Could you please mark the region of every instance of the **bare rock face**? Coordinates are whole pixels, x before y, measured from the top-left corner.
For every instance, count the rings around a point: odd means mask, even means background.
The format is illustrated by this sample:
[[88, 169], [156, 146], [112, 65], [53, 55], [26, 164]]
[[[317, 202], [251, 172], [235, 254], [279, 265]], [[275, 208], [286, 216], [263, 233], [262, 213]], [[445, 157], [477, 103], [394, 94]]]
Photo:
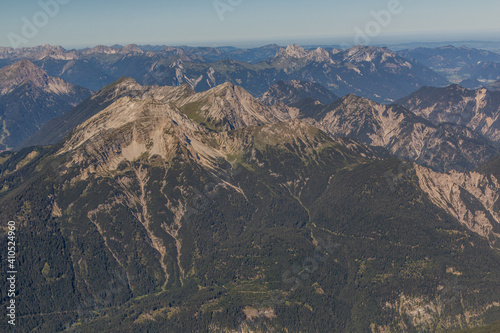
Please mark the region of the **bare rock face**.
[[59, 117], [51, 120], [32, 136], [20, 144], [17, 148], [21, 148], [33, 145], [43, 145], [54, 144], [62, 140], [73, 129], [123, 97], [129, 97], [138, 100], [152, 99], [161, 102], [165, 101], [172, 102], [178, 101], [190, 95], [194, 94], [194, 90], [187, 84], [176, 87], [162, 86], [142, 86], [133, 79], [124, 77], [110, 85], [106, 86], [90, 98]]
[[261, 96], [272, 84], [281, 80], [296, 80], [316, 82], [339, 95], [345, 95], [351, 93], [385, 103], [392, 102], [407, 95], [424, 86], [444, 86], [450, 83], [436, 73], [417, 62], [400, 56], [386, 48], [363, 46], [356, 46], [348, 50], [326, 50], [320, 47], [310, 50], [294, 44], [283, 48], [273, 44], [262, 48], [247, 49], [196, 47], [157, 47], [132, 45], [122, 46], [98, 46], [81, 50], [67, 50], [63, 48], [46, 45], [40, 47], [19, 49], [0, 48], [0, 58], [3, 64], [10, 64], [26, 58], [47, 71], [49, 75], [61, 78], [74, 84], [96, 91], [124, 76], [136, 79], [140, 84], [179, 85], [187, 82], [198, 92], [209, 90], [228, 81], [240, 86], [255, 96]]
[[472, 170], [494, 157], [499, 153], [496, 147], [491, 143], [467, 128], [447, 124], [435, 125], [420, 117], [416, 116], [403, 107], [396, 105], [384, 105], [353, 95], [349, 95], [325, 107], [319, 107], [315, 105], [307, 107], [300, 111], [308, 114], [308, 121], [334, 136], [346, 136], [358, 140], [363, 143], [372, 146], [385, 148], [392, 154], [432, 168], [438, 171], [446, 171], [454, 169], [460, 171]]
[[231, 130], [251, 126], [256, 126], [269, 124], [293, 118], [298, 114], [298, 110], [281, 105], [267, 106], [261, 103], [250, 94], [242, 88], [227, 82], [210, 90], [193, 95], [180, 102], [179, 105], [184, 112], [194, 119], [209, 126], [213, 129]]
[[279, 50], [277, 54], [277, 56], [283, 56], [293, 58], [301, 58], [306, 57], [309, 53], [308, 51], [296, 44], [293, 44]]
[[[134, 79], [123, 78], [118, 82], [97, 93], [93, 102], [88, 101], [93, 114], [79, 115], [77, 111], [86, 112], [86, 108], [76, 109], [71, 119], [86, 117], [67, 137], [59, 154], [63, 154], [72, 151], [79, 151], [74, 157], [75, 164], [86, 160], [95, 161], [89, 172], [100, 170], [115, 170], [122, 160], [133, 161], [146, 153], [150, 156], [156, 155], [170, 161], [181, 149], [195, 157], [203, 164], [209, 167], [214, 160], [226, 154], [213, 148], [202, 139], [212, 132], [222, 132], [251, 127], [256, 127], [280, 123], [294, 118], [299, 110], [282, 105], [268, 106], [261, 103], [242, 88], [227, 83], [205, 92], [195, 94], [191, 87], [187, 84], [178, 87], [156, 86], [140, 86]], [[292, 122], [273, 135], [284, 137], [288, 135], [296, 136], [314, 130], [314, 137], [320, 134], [318, 129], [300, 122], [296, 123]], [[303, 137], [306, 143], [309, 137]], [[277, 126], [273, 131], [282, 127]]]
[[469, 90], [457, 85], [453, 85], [443, 88], [425, 87], [414, 93], [408, 97], [400, 100], [397, 103], [404, 106], [416, 114], [436, 124], [439, 124], [447, 122], [468, 127], [495, 142], [500, 143], [500, 92], [489, 91], [485, 89]]
[[461, 222], [469, 229], [478, 234], [488, 239], [494, 247], [500, 248], [500, 212], [499, 208], [500, 200], [500, 182], [496, 177], [475, 172], [464, 173], [452, 172], [445, 174], [437, 173], [421, 166], [415, 165], [415, 169], [419, 180], [420, 186], [428, 195], [433, 203], [447, 212]]
[[137, 100], [130, 97], [123, 97], [76, 128], [73, 133], [66, 141], [59, 153], [65, 153], [69, 151], [78, 151], [78, 148], [84, 148], [75, 155], [75, 161], [82, 161], [89, 158], [94, 161], [99, 170], [114, 170], [122, 160], [133, 161], [137, 159], [143, 154], [157, 155], [169, 160], [177, 151], [177, 145], [182, 144], [191, 145], [196, 136], [193, 134], [197, 131], [205, 131], [202, 127], [198, 125], [173, 106], [156, 101], [152, 99]]
[[51, 77], [43, 70], [27, 60], [23, 60], [12, 65], [0, 69], [0, 95], [5, 95], [10, 92], [22, 83], [26, 81], [30, 82], [36, 87], [41, 89], [45, 92], [60, 95], [70, 93], [76, 86], [57, 77]]

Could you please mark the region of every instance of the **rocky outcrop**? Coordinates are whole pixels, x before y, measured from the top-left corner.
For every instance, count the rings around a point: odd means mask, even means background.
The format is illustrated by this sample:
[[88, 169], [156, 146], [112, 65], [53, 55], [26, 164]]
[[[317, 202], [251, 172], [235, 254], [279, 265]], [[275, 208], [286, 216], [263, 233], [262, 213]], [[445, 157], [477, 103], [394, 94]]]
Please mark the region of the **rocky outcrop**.
[[68, 95], [75, 91], [76, 89], [85, 90], [84, 88], [78, 87], [57, 77], [51, 77], [43, 70], [27, 60], [23, 60], [12, 65], [0, 69], [0, 96], [5, 95], [13, 91], [17, 87], [23, 83], [28, 82], [47, 93], [50, 93], [58, 95]]
[[465, 126], [495, 142], [500, 143], [500, 93], [496, 92], [491, 92], [486, 89], [469, 90], [457, 85], [452, 85], [445, 88], [424, 87], [411, 95], [398, 101], [397, 103], [404, 106], [417, 115], [422, 117], [436, 124], [440, 124], [449, 122], [458, 125]]
[[216, 130], [231, 130], [238, 129], [249, 126], [265, 125], [293, 118], [298, 114], [298, 110], [282, 105], [267, 106], [261, 103], [250, 94], [242, 88], [227, 82], [210, 90], [193, 95], [183, 100], [178, 103], [179, 107], [190, 117], [198, 122], [203, 123]]
[[459, 171], [472, 170], [498, 154], [498, 149], [479, 135], [464, 127], [454, 126], [447, 124], [435, 125], [397, 105], [384, 105], [353, 95], [349, 95], [329, 105], [322, 107], [315, 105], [304, 106], [301, 110], [301, 114], [307, 114], [307, 121], [328, 133], [334, 136], [346, 136], [358, 140], [367, 145], [384, 148], [392, 154], [439, 171], [445, 171], [454, 169]]
[[464, 173], [452, 172], [445, 174], [437, 173], [421, 166], [415, 165], [416, 174], [419, 180], [420, 187], [426, 192], [433, 203], [447, 212], [458, 220], [472, 231], [488, 239], [494, 247], [500, 248], [500, 182], [496, 177], [475, 172]]

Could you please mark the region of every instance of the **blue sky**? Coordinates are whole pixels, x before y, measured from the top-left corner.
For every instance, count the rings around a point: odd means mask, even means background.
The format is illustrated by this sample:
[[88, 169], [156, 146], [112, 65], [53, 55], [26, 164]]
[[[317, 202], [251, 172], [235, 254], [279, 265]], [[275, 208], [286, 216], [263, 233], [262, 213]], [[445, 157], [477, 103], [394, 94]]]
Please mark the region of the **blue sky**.
[[[0, 46], [12, 46], [12, 38], [20, 46], [32, 46], [44, 44], [62, 45], [69, 48], [102, 44], [106, 45], [134, 43], [138, 44], [197, 45], [256, 45], [268, 42], [315, 41], [352, 44], [356, 41], [381, 42], [426, 39], [433, 40], [460, 39], [500, 39], [500, 0], [353, 0], [349, 1], [325, 0], [218, 0], [175, 0], [171, 1], [147, 0], [138, 1], [124, 0], [40, 0], [47, 3], [57, 1], [68, 3], [59, 5], [59, 12], [52, 17], [44, 16], [39, 1], [11, 1], [3, 2], [0, 17]], [[391, 3], [398, 4], [396, 12], [378, 23], [372, 13], [387, 12]], [[23, 34], [24, 22], [35, 23], [34, 14], [39, 19], [36, 33]], [[354, 39], [361, 32], [370, 38]], [[215, 4], [219, 4], [219, 12], [215, 9]], [[366, 35], [367, 30], [372, 36]]]

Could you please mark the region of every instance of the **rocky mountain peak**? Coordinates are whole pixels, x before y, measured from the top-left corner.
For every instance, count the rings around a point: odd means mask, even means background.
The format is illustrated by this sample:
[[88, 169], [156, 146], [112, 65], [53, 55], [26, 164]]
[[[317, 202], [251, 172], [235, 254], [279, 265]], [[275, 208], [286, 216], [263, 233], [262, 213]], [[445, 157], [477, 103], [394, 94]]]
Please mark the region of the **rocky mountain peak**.
[[101, 100], [115, 102], [118, 98], [127, 97], [131, 97], [135, 99], [142, 100], [151, 99], [162, 102], [169, 102], [174, 103], [196, 93], [194, 90], [187, 82], [179, 86], [162, 86], [154, 85], [150, 86], [146, 85], [140, 85], [135, 79], [127, 77], [123, 77], [99, 91], [92, 98], [96, 100]]
[[214, 92], [217, 91], [232, 90], [233, 92], [236, 88], [236, 86], [230, 82], [227, 81], [222, 84], [214, 88]]
[[451, 91], [455, 91], [464, 92], [470, 90], [458, 84], [452, 84], [445, 88], [446, 89]]
[[221, 98], [225, 99], [227, 101], [233, 101], [234, 103], [238, 103], [244, 101], [254, 101], [255, 99], [251, 94], [241, 87], [235, 85], [230, 82], [226, 82], [219, 85], [205, 92], [200, 93], [200, 96], [208, 97]]
[[303, 58], [307, 56], [308, 52], [297, 44], [293, 44], [286, 47], [285, 49], [283, 48], [280, 49], [276, 56], [283, 56], [293, 58]]
[[465, 126], [485, 137], [495, 142], [500, 142], [500, 94], [483, 89], [470, 90], [458, 85], [451, 85], [445, 88], [427, 87], [421, 89], [407, 97], [400, 100], [397, 103], [404, 106], [415, 114], [424, 118], [435, 124], [451, 123], [456, 125]]
[[179, 106], [190, 118], [206, 125], [210, 128], [216, 130], [231, 130], [251, 126], [258, 126], [272, 123], [292, 118], [292, 114], [298, 113], [298, 110], [281, 105], [279, 106], [266, 106], [260, 102], [244, 89], [231, 83], [227, 82], [207, 91], [198, 93], [187, 98], [179, 102]]
[[320, 47], [318, 47], [318, 48], [310, 52], [309, 53], [307, 57], [311, 60], [317, 62], [322, 62], [329, 61], [330, 59], [330, 55], [328, 51]]
[[358, 96], [354, 94], [348, 94], [340, 98], [338, 102], [341, 104], [373, 104], [371, 103], [376, 104], [376, 103], [366, 98]]
[[84, 122], [72, 131], [70, 135], [65, 141], [60, 153], [75, 152], [73, 162], [80, 164], [85, 164], [87, 160], [92, 160], [94, 164], [88, 171], [93, 172], [99, 172], [99, 170], [114, 170], [124, 160], [132, 161], [147, 153], [151, 156], [158, 155], [168, 160], [176, 154], [179, 145], [191, 145], [192, 141], [196, 140], [196, 132], [204, 131], [204, 128], [191, 120], [173, 105], [149, 98], [140, 100], [126, 96], [118, 99], [106, 108]]
[[113, 85], [117, 87], [129, 87], [133, 89], [134, 89], [141, 86], [134, 78], [128, 77], [122, 77], [116, 81], [111, 85]]
[[7, 93], [24, 82], [28, 82], [45, 91], [49, 91], [57, 94], [66, 93], [75, 86], [59, 78], [50, 77], [45, 71], [38, 67], [28, 60], [23, 60], [21, 61], [1, 69], [0, 70], [0, 94], [3, 95]]
[[22, 60], [16, 63], [15, 63], [10, 66], [10, 70], [17, 71], [15, 70], [19, 71], [18, 74], [23, 75], [23, 69], [25, 73], [26, 71], [30, 72], [35, 71], [44, 72], [41, 69], [28, 60]]
[[142, 90], [143, 86], [138, 83], [135, 79], [128, 77], [122, 77], [111, 84], [106, 86], [95, 94], [93, 97], [95, 99], [103, 97], [107, 100], [111, 100], [116, 98], [116, 97], [124, 95], [128, 93], [134, 92], [138, 92]]
[[349, 49], [345, 54], [345, 60], [353, 63], [366, 62], [371, 62], [380, 56], [383, 60], [389, 57], [394, 57], [396, 54], [386, 48], [370, 46], [358, 45]]
[[144, 53], [144, 51], [139, 48], [136, 44], [131, 44], [124, 46], [120, 51], [120, 53], [126, 53], [124, 54], [133, 53]]
[[83, 50], [82, 51], [83, 54], [90, 54], [94, 53], [107, 54], [115, 54], [119, 52], [119, 50], [115, 48], [102, 45], [99, 45], [92, 48], [87, 49]]
[[52, 51], [63, 52], [67, 51], [61, 46], [57, 45], [54, 46], [49, 44], [43, 44], [45, 45], [41, 45], [40, 48], [45, 50]]

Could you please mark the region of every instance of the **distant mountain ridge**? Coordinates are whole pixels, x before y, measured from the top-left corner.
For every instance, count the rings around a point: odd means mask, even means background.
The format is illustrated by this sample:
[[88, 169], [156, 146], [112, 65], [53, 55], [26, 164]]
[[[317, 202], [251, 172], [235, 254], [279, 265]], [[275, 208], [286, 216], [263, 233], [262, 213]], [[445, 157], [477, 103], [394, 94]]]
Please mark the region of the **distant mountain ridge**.
[[494, 142], [500, 143], [500, 93], [496, 92], [491, 92], [486, 89], [469, 90], [458, 85], [451, 85], [445, 88], [424, 87], [407, 97], [397, 101], [397, 103], [404, 106], [417, 115], [429, 120], [435, 124], [439, 124], [447, 122], [467, 127], [479, 133]]
[[500, 79], [500, 55], [496, 53], [489, 51], [466, 47], [445, 46], [437, 48], [418, 48], [398, 51], [398, 54], [408, 59], [411, 59], [436, 71], [449, 79], [452, 83], [458, 83], [463, 86], [470, 89], [475, 89], [480, 88], [492, 81]]
[[309, 98], [316, 100], [323, 104], [329, 104], [340, 98], [326, 88], [316, 83], [312, 82], [293, 80], [288, 82], [281, 80], [274, 84], [260, 97], [260, 101], [267, 105], [271, 105], [279, 103], [289, 105], [300, 101]]
[[437, 74], [427, 68], [403, 58], [386, 48], [359, 45], [346, 50], [333, 49], [329, 52], [321, 48], [309, 51], [304, 49], [297, 45], [292, 45], [280, 51], [274, 58], [266, 62], [272, 66], [283, 70], [289, 79], [307, 80], [316, 82], [328, 88], [338, 95], [355, 94], [381, 102], [391, 102], [399, 95], [407, 95], [423, 85], [445, 85], [447, 81]]
[[431, 48], [419, 48], [397, 51], [401, 56], [415, 60], [430, 68], [449, 69], [454, 69], [466, 66], [472, 66], [482, 62], [500, 62], [500, 55], [496, 53], [489, 51], [466, 47], [444, 46], [445, 47]]
[[425, 85], [443, 86], [448, 83], [445, 79], [428, 68], [404, 58], [386, 48], [359, 46], [346, 50], [337, 49], [327, 50], [320, 47], [313, 50], [307, 50], [297, 45], [280, 48], [276, 44], [253, 49], [216, 48], [162, 47], [140, 47], [136, 45], [128, 45], [124, 47], [112, 47], [102, 46], [81, 50], [64, 50], [63, 48], [46, 45], [35, 48], [15, 49], [0, 48], [0, 63], [8, 63], [23, 59], [29, 59], [52, 75], [86, 87], [96, 91], [123, 76], [131, 77], [141, 84], [150, 85], [180, 85], [187, 82], [198, 92], [209, 90], [225, 82], [229, 82], [242, 87], [255, 97], [259, 97], [273, 84], [281, 80], [289, 81], [296, 80], [317, 82], [338, 95], [352, 93], [381, 102], [391, 102], [412, 92]]

